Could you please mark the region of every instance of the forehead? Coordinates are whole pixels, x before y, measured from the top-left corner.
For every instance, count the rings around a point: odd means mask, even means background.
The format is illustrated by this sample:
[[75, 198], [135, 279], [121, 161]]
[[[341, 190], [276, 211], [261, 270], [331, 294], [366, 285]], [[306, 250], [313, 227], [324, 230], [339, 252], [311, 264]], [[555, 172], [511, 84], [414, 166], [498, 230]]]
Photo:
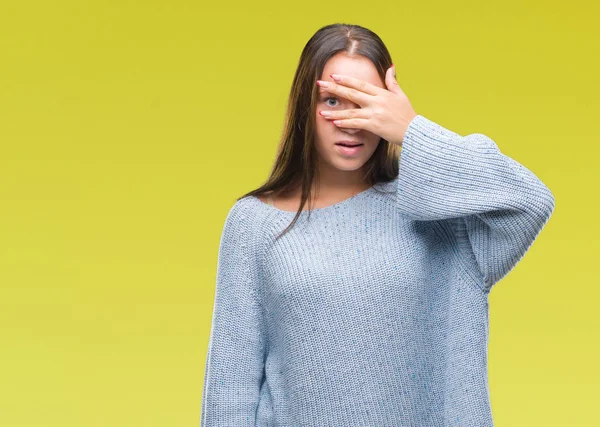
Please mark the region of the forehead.
[[[380, 78], [377, 70], [371, 60], [363, 56], [350, 56], [344, 53], [339, 53], [328, 60], [324, 67], [320, 80], [333, 81], [329, 75], [333, 73], [346, 75], [352, 77], [365, 81], [379, 87], [384, 88], [384, 83]], [[327, 91], [320, 90], [321, 94]]]

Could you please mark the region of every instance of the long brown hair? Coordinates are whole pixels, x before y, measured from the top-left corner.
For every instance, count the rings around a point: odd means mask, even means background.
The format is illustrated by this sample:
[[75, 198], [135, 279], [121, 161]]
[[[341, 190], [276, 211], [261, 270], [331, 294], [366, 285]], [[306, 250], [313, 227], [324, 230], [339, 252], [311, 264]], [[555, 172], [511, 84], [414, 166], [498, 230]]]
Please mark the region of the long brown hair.
[[[284, 124], [275, 160], [269, 177], [262, 186], [245, 194], [238, 199], [251, 196], [257, 197], [270, 192], [287, 192], [301, 185], [302, 190], [300, 205], [293, 220], [278, 238], [284, 235], [293, 227], [300, 215], [306, 202], [309, 201], [309, 218], [310, 214], [311, 189], [315, 179], [318, 184], [317, 152], [314, 144], [315, 134], [315, 112], [318, 95], [316, 80], [320, 79], [326, 63], [331, 57], [341, 52], [354, 56], [363, 56], [372, 60], [383, 82], [387, 71], [392, 64], [391, 56], [380, 37], [370, 30], [358, 25], [337, 23], [322, 27], [312, 36], [303, 49], [293, 81], [287, 105]], [[398, 176], [399, 147], [381, 138], [376, 150], [364, 166], [366, 171], [364, 180], [371, 185], [381, 182], [389, 182]]]

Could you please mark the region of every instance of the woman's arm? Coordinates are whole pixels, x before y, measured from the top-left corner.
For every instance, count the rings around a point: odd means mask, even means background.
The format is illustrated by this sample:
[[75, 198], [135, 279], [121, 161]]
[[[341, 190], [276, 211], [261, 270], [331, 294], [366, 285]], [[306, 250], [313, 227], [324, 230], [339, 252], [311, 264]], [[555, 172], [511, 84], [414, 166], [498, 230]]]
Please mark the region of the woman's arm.
[[260, 253], [255, 246], [254, 233], [250, 227], [252, 216], [242, 207], [242, 201], [238, 201], [229, 211], [222, 233], [219, 250], [214, 304], [210, 336], [206, 360], [201, 415], [201, 427], [255, 426], [255, 417], [263, 374], [265, 346], [265, 336], [262, 325], [259, 301], [257, 297], [258, 287], [258, 278], [256, 254]]
[[519, 262], [537, 237], [554, 211], [555, 200], [552, 192], [535, 174], [516, 161], [500, 152], [495, 142], [485, 135], [478, 133], [461, 136], [418, 114], [409, 124], [403, 138], [397, 183], [397, 204], [402, 213], [416, 220], [437, 220], [454, 218], [453, 227], [461, 244], [471, 248], [483, 278], [482, 289], [487, 292]]

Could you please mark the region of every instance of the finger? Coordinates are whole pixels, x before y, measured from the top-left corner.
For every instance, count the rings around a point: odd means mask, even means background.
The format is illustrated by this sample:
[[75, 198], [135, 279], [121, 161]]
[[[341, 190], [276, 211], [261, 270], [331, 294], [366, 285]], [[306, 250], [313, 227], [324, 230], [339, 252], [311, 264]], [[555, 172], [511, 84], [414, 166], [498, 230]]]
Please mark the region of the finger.
[[372, 132], [371, 125], [371, 121], [366, 119], [358, 118], [354, 118], [350, 119], [344, 119], [334, 120], [333, 123], [337, 126], [343, 128], [349, 128], [364, 129], [368, 131]]
[[389, 90], [390, 91], [397, 94], [401, 94], [403, 93], [398, 84], [396, 79], [395, 70], [395, 66], [392, 65], [388, 70], [386, 73], [386, 85]]
[[385, 89], [374, 85], [361, 79], [355, 78], [350, 76], [339, 74], [331, 74], [332, 79], [339, 85], [351, 88], [366, 94], [374, 96], [383, 93]]
[[327, 119], [344, 119], [359, 118], [366, 119], [370, 118], [370, 114], [368, 109], [364, 109], [356, 109], [332, 110], [320, 110], [319, 113], [322, 116]]
[[337, 95], [341, 97], [362, 106], [360, 107], [369, 105], [372, 95], [366, 93], [353, 88], [347, 87], [333, 82], [327, 81], [318, 80], [317, 83], [321, 88], [321, 92], [328, 92], [332, 94]]

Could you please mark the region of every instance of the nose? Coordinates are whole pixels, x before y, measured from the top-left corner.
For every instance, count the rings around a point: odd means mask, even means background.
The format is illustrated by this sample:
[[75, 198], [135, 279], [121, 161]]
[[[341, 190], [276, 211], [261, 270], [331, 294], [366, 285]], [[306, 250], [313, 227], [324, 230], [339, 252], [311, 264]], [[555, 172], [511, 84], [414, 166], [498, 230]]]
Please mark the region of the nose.
[[[337, 127], [342, 130], [346, 133], [348, 134], [352, 134], [352, 135], [358, 132], [362, 129], [350, 128]], [[350, 109], [360, 109], [361, 107], [359, 104], [348, 101], [349, 105], [345, 108]]]
[[352, 128], [347, 128], [339, 127], [339, 129], [340, 129], [346, 133], [352, 135], [360, 131], [360, 129]]

